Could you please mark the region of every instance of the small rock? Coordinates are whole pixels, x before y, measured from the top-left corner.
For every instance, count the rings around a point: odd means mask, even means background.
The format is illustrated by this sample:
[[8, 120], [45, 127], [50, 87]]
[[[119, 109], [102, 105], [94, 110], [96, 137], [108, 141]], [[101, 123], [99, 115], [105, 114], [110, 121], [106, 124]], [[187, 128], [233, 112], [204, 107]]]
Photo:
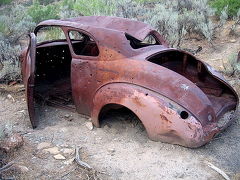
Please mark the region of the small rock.
[[105, 124], [103, 128], [105, 129], [107, 129], [111, 128], [111, 125], [107, 124], [106, 125]]
[[64, 144], [60, 144], [59, 146], [64, 148], [69, 147], [69, 145], [65, 143]]
[[10, 152], [22, 146], [23, 144], [23, 138], [19, 133], [18, 135], [17, 133], [13, 135], [8, 138], [2, 143], [1, 142], [0, 149], [2, 149], [6, 152]]
[[86, 126], [89, 130], [93, 130], [93, 126], [92, 122], [88, 122], [85, 124]]
[[100, 137], [96, 137], [96, 141], [99, 141], [103, 139]]
[[63, 151], [62, 152], [65, 154], [70, 154], [70, 155], [74, 154], [74, 150], [70, 148], [65, 148], [61, 150]]
[[115, 152], [115, 149], [114, 148], [110, 148], [109, 147], [108, 152], [113, 153]]
[[72, 115], [67, 114], [63, 117], [68, 121], [73, 121], [74, 117], [73, 119]]
[[63, 117], [68, 118], [71, 116], [68, 114], [67, 114]]
[[25, 166], [19, 165], [14, 166], [17, 168], [15, 169], [18, 169], [21, 173], [25, 173], [29, 171], [29, 169]]
[[11, 102], [15, 102], [15, 100], [12, 95], [8, 94], [7, 97], [9, 99], [13, 101]]
[[38, 150], [51, 147], [51, 143], [47, 142], [43, 142], [39, 144], [38, 144], [37, 148]]
[[72, 158], [64, 162], [65, 165], [69, 165], [72, 164], [75, 159], [76, 158]]
[[65, 160], [66, 159], [63, 155], [59, 154], [55, 155], [54, 154], [54, 158], [58, 160]]
[[53, 148], [48, 148], [43, 150], [43, 151], [48, 152], [51, 154], [57, 154], [61, 151], [58, 150], [58, 147], [51, 147]]
[[236, 39], [232, 39], [228, 42], [235, 43], [237, 40]]

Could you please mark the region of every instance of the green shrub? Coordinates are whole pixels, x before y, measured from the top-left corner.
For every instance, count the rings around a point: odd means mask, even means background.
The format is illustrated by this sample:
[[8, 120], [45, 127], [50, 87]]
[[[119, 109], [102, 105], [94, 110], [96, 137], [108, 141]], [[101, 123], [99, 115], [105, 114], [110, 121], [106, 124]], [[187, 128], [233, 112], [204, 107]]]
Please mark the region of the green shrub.
[[167, 0], [163, 0], [160, 2], [154, 3], [150, 6], [146, 6], [145, 4], [141, 3], [136, 3], [135, 1], [127, 0], [121, 0], [116, 3], [117, 9], [116, 15], [121, 16], [127, 18], [136, 19], [141, 21], [145, 21], [146, 23], [150, 24], [157, 29], [164, 38], [169, 42], [171, 46], [181, 46], [181, 41], [185, 35], [190, 34], [195, 34], [204, 38], [210, 41], [212, 40], [214, 27], [209, 17], [213, 14], [213, 10], [208, 6], [208, 0], [173, 0], [169, 1]]
[[81, 15], [89, 16], [92, 15], [113, 15], [114, 11], [115, 13], [115, 8], [112, 2], [114, 1], [102, 0], [68, 0], [70, 1], [64, 0], [62, 5], [69, 8], [71, 10], [72, 10]]
[[238, 12], [240, 8], [240, 0], [212, 0], [211, 2], [210, 0], [210, 5], [214, 8], [216, 9], [216, 15], [220, 16], [222, 12], [225, 9], [223, 8], [227, 8], [227, 13], [229, 17], [230, 18], [231, 18], [237, 15]]
[[9, 9], [8, 13], [3, 15], [0, 15], [0, 62], [1, 66], [0, 75], [0, 81], [19, 78], [20, 74], [20, 66], [18, 61], [18, 57], [21, 50], [19, 39], [25, 39], [27, 34], [35, 25], [36, 24], [32, 22], [32, 18], [27, 14], [27, 9], [23, 6], [19, 5], [11, 9]]
[[228, 59], [227, 63], [223, 63], [224, 69], [224, 73], [228, 75], [235, 75], [235, 76], [240, 78], [240, 62], [237, 61], [238, 55], [237, 53], [233, 53], [235, 54], [231, 54], [228, 58]]
[[14, 0], [0, 0], [0, 6], [3, 5], [9, 4]]
[[35, 0], [31, 6], [29, 7], [28, 11], [28, 15], [32, 17], [33, 21], [36, 23], [38, 23], [44, 20], [51, 19], [55, 19], [59, 18], [59, 8], [58, 4], [55, 4], [41, 5], [38, 0]]

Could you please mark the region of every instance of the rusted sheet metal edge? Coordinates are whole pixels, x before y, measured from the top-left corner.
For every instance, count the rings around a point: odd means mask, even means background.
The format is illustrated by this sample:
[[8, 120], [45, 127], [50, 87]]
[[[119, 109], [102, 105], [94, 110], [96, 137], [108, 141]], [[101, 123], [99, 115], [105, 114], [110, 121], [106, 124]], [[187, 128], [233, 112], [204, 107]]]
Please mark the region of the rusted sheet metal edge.
[[[235, 95], [235, 96], [237, 99], [237, 107], [239, 104], [239, 98], [236, 91], [230, 86], [223, 76], [214, 69], [208, 64], [205, 62], [194, 56], [190, 53], [186, 51], [177, 49], [175, 48], [164, 48], [166, 49], [162, 49], [162, 50], [155, 53], [151, 52], [153, 53], [147, 57], [145, 57], [146, 60], [150, 59], [152, 57], [165, 52], [172, 52], [174, 51], [181, 52], [190, 56], [194, 58], [198, 61], [202, 63], [206, 68], [209, 73], [221, 82], [225, 84]], [[135, 58], [137, 57], [132, 57]]]

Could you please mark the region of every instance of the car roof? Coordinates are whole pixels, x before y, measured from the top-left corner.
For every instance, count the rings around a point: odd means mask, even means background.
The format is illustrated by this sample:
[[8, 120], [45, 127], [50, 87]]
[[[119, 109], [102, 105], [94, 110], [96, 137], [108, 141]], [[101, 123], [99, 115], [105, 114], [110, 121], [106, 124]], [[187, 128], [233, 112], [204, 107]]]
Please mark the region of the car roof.
[[[103, 33], [109, 33], [109, 31], [117, 31], [126, 33], [140, 40], [144, 40], [144, 39], [150, 32], [155, 30], [151, 27], [151, 26], [145, 23], [139, 21], [127, 19], [126, 18], [107, 16], [80, 16], [80, 17], [58, 20], [47, 20], [42, 22], [38, 24], [37, 28], [34, 30], [36, 31], [42, 26], [48, 26], [48, 25], [52, 26], [56, 25], [57, 26], [66, 26], [76, 28], [80, 28], [88, 32], [90, 31], [94, 32], [95, 30], [99, 31]], [[92, 33], [93, 37], [95, 35]]]

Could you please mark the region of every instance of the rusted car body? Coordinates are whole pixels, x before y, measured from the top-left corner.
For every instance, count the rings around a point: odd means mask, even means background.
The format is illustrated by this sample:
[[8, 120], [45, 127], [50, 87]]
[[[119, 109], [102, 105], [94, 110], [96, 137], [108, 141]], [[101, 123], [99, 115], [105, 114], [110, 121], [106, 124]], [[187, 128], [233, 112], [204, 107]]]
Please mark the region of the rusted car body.
[[[41, 22], [31, 35], [31, 41], [28, 49], [21, 54], [23, 80], [25, 85], [30, 118], [33, 128], [37, 127], [38, 121], [35, 112], [35, 105], [38, 99], [43, 99], [50, 105], [67, 108], [89, 116], [96, 127], [100, 127], [100, 118], [109, 110], [125, 107], [132, 111], [142, 122], [151, 140], [171, 143], [189, 147], [198, 147], [208, 142], [218, 133], [231, 124], [232, 118], [223, 121], [225, 114], [232, 115], [238, 104], [239, 100], [236, 93], [220, 74], [207, 64], [187, 52], [169, 47], [160, 34], [145, 23], [122, 18], [102, 16], [88, 16], [62, 20], [49, 20]], [[66, 36], [66, 41], [49, 41], [41, 43], [36, 43], [36, 37], [39, 30], [47, 26], [59, 26]], [[76, 31], [84, 34], [86, 38], [78, 41], [73, 41], [69, 35], [69, 31]], [[58, 99], [65, 100], [72, 97], [73, 104], [60, 103]], [[154, 43], [144, 42], [147, 37], [153, 38]]]

